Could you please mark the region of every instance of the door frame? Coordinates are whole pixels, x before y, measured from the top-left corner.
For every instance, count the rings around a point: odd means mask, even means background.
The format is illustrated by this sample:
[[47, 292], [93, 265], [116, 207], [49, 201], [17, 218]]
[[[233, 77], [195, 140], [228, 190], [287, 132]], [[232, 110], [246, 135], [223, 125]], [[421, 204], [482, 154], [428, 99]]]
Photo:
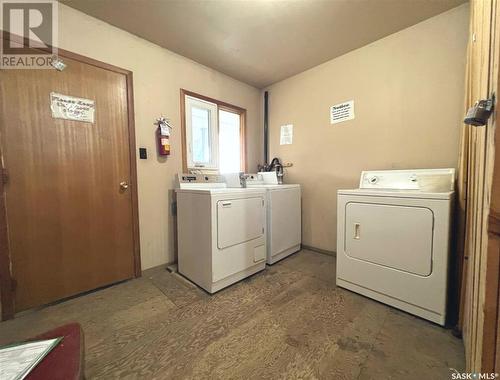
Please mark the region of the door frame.
[[[135, 139], [135, 122], [133, 88], [133, 72], [104, 62], [62, 49], [58, 48], [58, 56], [64, 58], [70, 59], [106, 70], [125, 75], [127, 91], [128, 130], [130, 169], [130, 185], [132, 208], [133, 250], [134, 272], [134, 278], [141, 277], [140, 243], [137, 180], [136, 144]], [[7, 177], [2, 168], [0, 183], [0, 292], [1, 320], [13, 319], [15, 312], [14, 292], [17, 285], [15, 280], [12, 276], [12, 264], [10, 256], [8, 228], [5, 199], [5, 191], [4, 187]], [[6, 32], [0, 30], [2, 40], [23, 43], [28, 39]], [[0, 142], [0, 158], [3, 158], [1, 140]]]

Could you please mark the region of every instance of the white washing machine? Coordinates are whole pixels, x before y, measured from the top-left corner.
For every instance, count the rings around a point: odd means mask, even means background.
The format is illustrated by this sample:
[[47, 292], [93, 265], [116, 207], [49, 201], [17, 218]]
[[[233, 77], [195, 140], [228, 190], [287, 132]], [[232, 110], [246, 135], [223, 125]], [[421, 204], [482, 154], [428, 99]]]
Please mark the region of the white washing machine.
[[266, 191], [262, 189], [227, 188], [223, 177], [215, 175], [196, 175], [185, 174], [177, 176], [178, 185], [176, 190], [177, 204], [178, 252], [178, 272], [210, 293], [217, 291], [264, 269], [266, 264]]
[[260, 188], [266, 190], [267, 206], [267, 263], [272, 264], [300, 250], [301, 248], [301, 187], [297, 184], [271, 184], [260, 174], [252, 174], [246, 182], [248, 188]]
[[455, 169], [362, 171], [359, 189], [338, 191], [337, 262], [337, 285], [442, 325], [445, 324], [446, 313], [450, 231]]

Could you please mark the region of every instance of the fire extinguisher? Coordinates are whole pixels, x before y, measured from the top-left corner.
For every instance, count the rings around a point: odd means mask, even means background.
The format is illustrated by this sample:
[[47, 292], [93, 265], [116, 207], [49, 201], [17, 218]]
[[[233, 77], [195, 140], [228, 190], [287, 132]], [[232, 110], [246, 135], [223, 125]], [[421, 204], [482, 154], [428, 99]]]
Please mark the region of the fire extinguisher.
[[158, 127], [157, 126], [156, 134], [158, 146], [158, 154], [161, 156], [166, 156], [170, 155], [170, 140], [171, 127], [168, 120], [162, 117], [158, 119], [156, 123]]

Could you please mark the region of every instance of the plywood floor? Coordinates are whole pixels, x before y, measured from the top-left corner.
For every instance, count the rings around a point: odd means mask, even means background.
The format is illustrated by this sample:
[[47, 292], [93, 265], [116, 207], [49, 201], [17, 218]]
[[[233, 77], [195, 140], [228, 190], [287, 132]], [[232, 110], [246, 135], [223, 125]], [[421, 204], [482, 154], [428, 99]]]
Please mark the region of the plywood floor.
[[79, 321], [84, 329], [86, 341], [86, 374], [89, 379], [353, 379], [447, 379], [451, 377], [450, 367], [460, 370], [464, 368], [464, 355], [461, 341], [453, 337], [449, 331], [335, 286], [334, 281], [334, 258], [309, 251], [302, 251], [250, 278], [211, 296], [162, 269], [147, 270], [143, 277], [32, 312], [28, 312], [11, 321], [0, 323], [0, 344], [31, 336], [70, 321]]

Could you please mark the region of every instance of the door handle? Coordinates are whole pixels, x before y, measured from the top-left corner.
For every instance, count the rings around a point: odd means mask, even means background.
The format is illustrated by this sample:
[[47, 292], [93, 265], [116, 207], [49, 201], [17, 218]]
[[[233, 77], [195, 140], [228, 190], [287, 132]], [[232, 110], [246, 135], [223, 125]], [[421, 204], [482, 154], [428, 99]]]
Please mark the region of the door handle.
[[124, 182], [120, 182], [119, 187], [120, 185], [120, 190], [122, 191], [126, 191], [128, 189], [129, 185], [127, 182], [123, 181]]
[[360, 238], [360, 223], [354, 223], [354, 236], [353, 238], [357, 240], [361, 239]]

